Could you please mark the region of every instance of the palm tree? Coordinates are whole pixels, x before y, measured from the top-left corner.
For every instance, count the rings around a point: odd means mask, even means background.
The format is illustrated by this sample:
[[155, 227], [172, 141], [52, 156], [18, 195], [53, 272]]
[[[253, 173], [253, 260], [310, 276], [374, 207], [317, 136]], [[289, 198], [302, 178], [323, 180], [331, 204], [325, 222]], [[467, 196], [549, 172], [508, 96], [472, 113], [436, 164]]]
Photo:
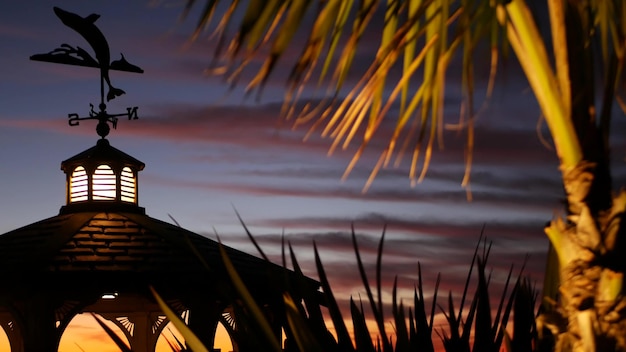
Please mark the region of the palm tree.
[[[238, 83], [245, 68], [261, 57], [263, 63], [246, 87], [247, 91], [260, 91], [299, 31], [308, 30], [308, 38], [288, 77], [284, 112], [296, 125], [312, 121], [312, 127], [333, 138], [331, 149], [351, 143], [359, 131], [363, 133], [359, 148], [346, 170], [348, 174], [393, 107], [399, 111], [395, 130], [371, 173], [370, 182], [380, 169], [405, 152], [409, 143], [399, 143], [405, 133], [413, 145], [410, 178], [417, 182], [426, 175], [434, 144], [440, 132], [447, 71], [456, 55], [460, 57], [464, 93], [462, 123], [467, 132], [467, 165], [464, 186], [469, 182], [475, 113], [473, 69], [475, 49], [485, 41], [491, 48], [491, 73], [486, 91], [492, 91], [499, 58], [511, 48], [528, 80], [549, 129], [559, 161], [566, 201], [563, 215], [553, 219], [545, 231], [554, 249], [556, 275], [546, 272], [544, 312], [538, 320], [540, 327], [555, 338], [557, 350], [590, 351], [626, 350], [626, 301], [623, 294], [626, 246], [626, 233], [621, 223], [626, 205], [626, 192], [614, 193], [611, 182], [609, 133], [615, 102], [624, 110], [626, 106], [619, 97], [626, 45], [626, 4], [621, 0], [532, 0], [533, 10], [548, 16], [550, 25], [546, 34], [539, 30], [528, 4], [523, 0], [388, 0], [384, 7], [379, 0], [257, 0], [220, 2], [207, 0], [196, 30], [195, 38], [210, 24], [212, 18], [220, 18], [214, 29], [219, 39], [211, 72], [225, 75], [232, 84]], [[357, 54], [359, 41], [367, 29], [372, 30], [375, 16], [385, 16], [377, 55], [355, 85], [346, 89], [348, 73]], [[332, 89], [322, 102], [299, 102], [301, 88], [310, 84], [313, 77]], [[393, 82], [390, 70], [402, 67], [402, 76]], [[188, 0], [187, 11], [196, 1]], [[239, 25], [234, 34], [227, 29]]]

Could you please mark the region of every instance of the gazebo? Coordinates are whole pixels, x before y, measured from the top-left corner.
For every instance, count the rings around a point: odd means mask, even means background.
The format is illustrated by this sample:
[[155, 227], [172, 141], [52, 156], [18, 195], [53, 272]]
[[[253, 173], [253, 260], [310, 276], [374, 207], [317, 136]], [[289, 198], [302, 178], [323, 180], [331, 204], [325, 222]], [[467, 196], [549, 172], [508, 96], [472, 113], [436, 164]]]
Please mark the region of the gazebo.
[[[218, 322], [235, 325], [236, 317], [229, 308], [233, 291], [219, 252], [219, 243], [180, 227], [147, 216], [144, 209], [138, 205], [138, 172], [145, 168], [142, 162], [115, 148], [103, 136], [95, 146], [62, 162], [61, 168], [66, 174], [66, 203], [57, 215], [0, 235], [0, 275], [5, 283], [0, 286], [0, 323], [7, 334], [13, 352], [56, 351], [64, 330], [75, 315], [84, 312], [94, 312], [115, 323], [123, 331], [135, 352], [154, 351], [156, 341], [168, 320], [155, 302], [148, 288], [153, 287], [178, 313], [188, 318], [188, 324], [208, 347], [212, 347]], [[278, 337], [284, 322], [282, 293], [286, 288], [275, 284], [287, 281], [282, 277], [293, 278], [293, 272], [261, 259], [229, 247], [225, 247], [228, 256], [259, 304], [267, 309]], [[310, 279], [310, 284], [317, 289], [319, 283]], [[234, 350], [239, 349], [233, 340]]]
[[[110, 115], [106, 111], [104, 90], [108, 85], [107, 101], [126, 93], [112, 85], [109, 75], [111, 70], [143, 73], [142, 69], [129, 63], [124, 57], [111, 62], [109, 45], [95, 23], [99, 16], [94, 14], [85, 17], [54, 7], [54, 13], [64, 24], [81, 35], [93, 49], [95, 58], [83, 49], [65, 44], [47, 53], [30, 56], [33, 60], [98, 68], [100, 72], [100, 103], [97, 111], [92, 107], [87, 117], [69, 113], [69, 125], [76, 126], [83, 120], [98, 120], [96, 130], [100, 138], [94, 146], [62, 162], [61, 169], [66, 173], [66, 203], [57, 215], [0, 235], [0, 277], [4, 278], [0, 290], [0, 323], [7, 335], [13, 352], [57, 351], [62, 334], [74, 316], [83, 312], [96, 313], [118, 325], [126, 336], [134, 352], [154, 351], [157, 340], [168, 320], [156, 303], [150, 289], [154, 289], [178, 314], [185, 317], [189, 326], [208, 348], [212, 348], [217, 325], [220, 321], [227, 324], [230, 332], [239, 332], [233, 303], [235, 293], [221, 257], [219, 243], [180, 227], [149, 217], [138, 203], [138, 173], [146, 166], [142, 162], [110, 145], [106, 137], [110, 130], [109, 123], [115, 128], [120, 115], [137, 120], [137, 108], [128, 108], [126, 113]], [[275, 334], [279, 337], [285, 320], [282, 295], [296, 278], [294, 273], [274, 264], [232, 248], [224, 247], [230, 260], [259, 305], [264, 308]], [[319, 289], [319, 283], [305, 277], [305, 282], [315, 290]], [[233, 341], [234, 350], [241, 350], [237, 343]]]

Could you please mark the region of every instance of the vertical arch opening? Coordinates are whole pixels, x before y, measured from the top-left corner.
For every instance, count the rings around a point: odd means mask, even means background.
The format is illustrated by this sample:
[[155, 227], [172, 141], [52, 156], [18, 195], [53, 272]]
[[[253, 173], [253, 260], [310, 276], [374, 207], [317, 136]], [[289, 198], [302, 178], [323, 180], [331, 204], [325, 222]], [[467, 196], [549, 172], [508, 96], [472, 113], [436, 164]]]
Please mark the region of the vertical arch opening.
[[93, 191], [92, 200], [116, 200], [116, 178], [114, 173], [110, 166], [106, 165], [100, 165], [95, 169], [92, 179], [92, 187]]
[[88, 200], [88, 177], [86, 171], [83, 166], [79, 166], [75, 168], [70, 177], [69, 198], [69, 203], [84, 201]]
[[5, 327], [0, 327], [0, 351], [11, 351], [11, 346], [9, 341], [8, 336], [4, 328]]
[[136, 180], [133, 171], [128, 167], [124, 167], [122, 170], [120, 180], [121, 200], [125, 202], [135, 203], [137, 202], [136, 187]]
[[[88, 351], [102, 351], [111, 352], [120, 350], [115, 343], [99, 325], [95, 319], [89, 314], [77, 314], [70, 322], [62, 334], [59, 345], [59, 351], [75, 352]], [[120, 328], [108, 320], [103, 319], [106, 325], [114, 331], [116, 335], [122, 339], [128, 346], [129, 342]]]
[[232, 338], [226, 329], [220, 321], [217, 326], [215, 337], [214, 348], [218, 349], [222, 352], [230, 352], [235, 350], [232, 342]]
[[[171, 351], [170, 343], [177, 347], [178, 347], [178, 341], [184, 343], [184, 338], [171, 322], [167, 322], [157, 341], [155, 351]], [[228, 352], [235, 351], [231, 337], [222, 323], [218, 323], [215, 334], [214, 345], [212, 346], [204, 346], [210, 349], [217, 350], [223, 352]]]

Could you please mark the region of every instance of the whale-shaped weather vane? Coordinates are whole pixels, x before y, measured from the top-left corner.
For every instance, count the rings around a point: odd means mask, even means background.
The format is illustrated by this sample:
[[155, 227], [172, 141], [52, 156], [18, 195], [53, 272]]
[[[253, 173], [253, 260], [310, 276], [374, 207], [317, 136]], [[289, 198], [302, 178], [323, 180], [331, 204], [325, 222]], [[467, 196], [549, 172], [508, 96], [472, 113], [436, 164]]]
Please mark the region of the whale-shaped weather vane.
[[85, 18], [54, 6], [54, 13], [64, 24], [81, 35], [91, 47], [95, 55], [95, 59], [85, 50], [79, 46], [73, 47], [69, 44], [63, 43], [57, 48], [45, 54], [37, 54], [30, 56], [31, 60], [98, 68], [100, 69], [100, 82], [101, 100], [99, 105], [100, 111], [95, 112], [91, 103], [91, 110], [88, 117], [81, 117], [77, 114], [69, 114], [69, 125], [74, 126], [78, 125], [80, 120], [91, 119], [100, 120], [96, 130], [103, 139], [110, 130], [107, 122], [111, 122], [115, 129], [118, 116], [126, 116], [130, 119], [137, 119], [137, 107], [128, 108], [126, 113], [110, 115], [106, 113], [106, 106], [104, 102], [104, 82], [108, 85], [107, 102], [125, 93], [122, 89], [117, 88], [112, 85], [109, 75], [109, 71], [113, 70], [140, 73], [144, 73], [142, 69], [128, 62], [122, 54], [119, 60], [111, 61], [109, 45], [106, 39], [95, 23], [101, 15], [91, 14]]

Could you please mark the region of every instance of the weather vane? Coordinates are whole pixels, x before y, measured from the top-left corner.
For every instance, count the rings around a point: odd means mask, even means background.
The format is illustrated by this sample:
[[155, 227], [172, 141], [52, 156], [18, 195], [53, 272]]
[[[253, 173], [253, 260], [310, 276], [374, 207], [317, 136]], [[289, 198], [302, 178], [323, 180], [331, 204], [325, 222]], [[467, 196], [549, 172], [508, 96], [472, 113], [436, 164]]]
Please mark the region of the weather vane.
[[121, 59], [111, 62], [109, 45], [101, 31], [96, 27], [95, 22], [100, 16], [96, 14], [92, 14], [84, 18], [76, 14], [54, 7], [54, 11], [58, 18], [67, 26], [79, 33], [88, 43], [92, 48], [95, 54], [95, 59], [86, 51], [78, 46], [74, 47], [64, 43], [59, 47], [45, 54], [37, 54], [30, 56], [31, 60], [99, 68], [100, 72], [100, 98], [99, 111], [94, 111], [93, 104], [90, 104], [91, 109], [88, 117], [81, 117], [76, 113], [68, 114], [69, 126], [77, 126], [81, 120], [87, 120], [91, 119], [100, 121], [95, 129], [100, 137], [105, 138], [110, 130], [108, 123], [110, 122], [115, 130], [119, 116], [127, 116], [129, 120], [138, 118], [137, 107], [128, 108], [126, 113], [115, 114], [111, 115], [106, 112], [106, 105], [104, 101], [104, 83], [108, 85], [107, 102], [126, 92], [112, 85], [109, 76], [109, 71], [114, 70], [130, 72], [143, 73], [142, 69], [129, 63], [121, 53]]

